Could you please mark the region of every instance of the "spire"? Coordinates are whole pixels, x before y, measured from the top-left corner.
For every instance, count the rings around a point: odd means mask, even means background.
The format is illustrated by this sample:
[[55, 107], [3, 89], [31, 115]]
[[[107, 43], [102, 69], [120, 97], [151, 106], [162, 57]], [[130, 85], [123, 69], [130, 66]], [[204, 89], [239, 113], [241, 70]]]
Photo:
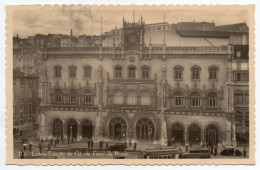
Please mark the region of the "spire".
[[135, 11], [133, 9], [133, 23], [135, 23]]
[[101, 30], [100, 37], [100, 44], [102, 47], [102, 15], [101, 17], [101, 28], [100, 32]]
[[165, 44], [165, 13], [164, 15], [164, 46]]

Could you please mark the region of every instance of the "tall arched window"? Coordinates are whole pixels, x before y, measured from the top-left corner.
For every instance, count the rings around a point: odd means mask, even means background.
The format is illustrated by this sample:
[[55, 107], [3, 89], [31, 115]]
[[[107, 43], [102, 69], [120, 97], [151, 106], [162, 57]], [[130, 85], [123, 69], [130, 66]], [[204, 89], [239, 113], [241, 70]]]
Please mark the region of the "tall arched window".
[[150, 67], [148, 66], [143, 66], [142, 69], [142, 79], [149, 79], [149, 73]]
[[120, 105], [124, 104], [123, 103], [124, 97], [123, 98], [123, 93], [121, 91], [117, 91], [114, 93], [113, 100], [113, 104]]
[[234, 97], [234, 103], [237, 104], [242, 104], [243, 102], [243, 95], [241, 90], [235, 90]]
[[182, 73], [184, 69], [183, 68], [182, 66], [175, 66], [174, 69], [174, 80], [182, 80], [183, 76], [182, 78]]
[[74, 90], [71, 90], [69, 94], [69, 102], [72, 103], [76, 103], [76, 102], [77, 98], [76, 100], [77, 94], [78, 93]]
[[196, 92], [194, 93], [192, 93], [191, 98], [191, 106], [194, 107], [199, 107], [200, 105], [200, 95]]
[[116, 65], [114, 69], [115, 73], [114, 76], [115, 74], [115, 78], [122, 78], [122, 66], [118, 65], [117, 66]]
[[214, 93], [210, 93], [208, 97], [208, 106], [211, 107], [217, 107], [217, 103], [218, 105], [217, 101], [218, 103], [217, 95]]
[[128, 93], [127, 100], [127, 104], [130, 105], [136, 105], [137, 103], [137, 96], [135, 92], [133, 91], [132, 91]]
[[151, 96], [149, 92], [145, 91], [143, 93], [142, 91], [141, 98], [141, 105], [147, 105], [145, 106], [151, 105]]
[[200, 72], [201, 68], [198, 66], [193, 66], [191, 69], [191, 76], [192, 80], [199, 80], [200, 78]]
[[128, 78], [136, 78], [136, 67], [134, 66], [129, 66], [128, 69]]
[[183, 106], [183, 96], [181, 92], [178, 92], [174, 93], [173, 101], [173, 105], [176, 106]]
[[63, 94], [61, 90], [56, 90], [54, 96], [54, 102], [57, 103], [62, 103], [63, 98]]
[[209, 79], [212, 80], [217, 80], [218, 67], [214, 66], [210, 66], [212, 67], [209, 67]]
[[58, 65], [54, 67], [54, 77], [57, 78], [61, 78], [61, 71], [62, 67]]
[[72, 78], [76, 78], [76, 70], [77, 70], [76, 66], [73, 66], [73, 65], [69, 67], [69, 77]]
[[91, 66], [87, 65], [85, 66], [84, 67], [84, 77], [87, 78], [91, 78], [91, 68], [92, 70]]

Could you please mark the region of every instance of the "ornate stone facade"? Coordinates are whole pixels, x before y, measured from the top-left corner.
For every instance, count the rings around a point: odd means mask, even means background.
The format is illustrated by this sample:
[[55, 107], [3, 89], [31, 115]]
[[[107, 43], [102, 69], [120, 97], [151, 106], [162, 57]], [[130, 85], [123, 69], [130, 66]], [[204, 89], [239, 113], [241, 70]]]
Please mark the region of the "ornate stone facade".
[[[136, 23], [128, 23], [123, 20], [122, 37], [121, 47], [108, 47], [102, 46], [102, 40], [100, 47], [87, 47], [45, 48], [42, 55], [45, 62], [46, 74], [42, 86], [43, 91], [41, 111], [39, 115], [42, 119], [39, 131], [41, 137], [50, 138], [56, 136], [68, 137], [68, 134], [80, 140], [84, 137], [98, 139], [104, 137], [116, 140], [133, 140], [151, 142], [158, 141], [162, 144], [166, 144], [167, 140], [174, 137], [178, 141], [184, 143], [190, 142], [199, 144], [204, 143], [215, 143], [221, 145], [236, 145], [233, 103], [233, 89], [231, 77], [231, 59], [233, 54], [232, 45], [223, 44], [222, 46], [168, 46], [164, 42], [161, 46], [145, 45], [144, 41], [145, 33], [143, 21]], [[91, 70], [87, 77], [85, 71], [86, 64]], [[59, 118], [56, 124], [52, 123]], [[61, 70], [56, 69], [58, 65]], [[200, 41], [200, 36], [196, 39]]]

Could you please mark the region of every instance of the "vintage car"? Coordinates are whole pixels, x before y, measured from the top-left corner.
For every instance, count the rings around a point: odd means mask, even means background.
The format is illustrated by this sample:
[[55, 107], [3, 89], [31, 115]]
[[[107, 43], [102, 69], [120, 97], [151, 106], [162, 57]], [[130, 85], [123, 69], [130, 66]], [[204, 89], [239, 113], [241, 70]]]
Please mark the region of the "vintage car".
[[[226, 148], [221, 151], [221, 155], [226, 156], [240, 156], [242, 155], [242, 152], [240, 150], [232, 148]], [[234, 155], [234, 151], [235, 151], [235, 155]]]
[[125, 144], [123, 143], [117, 143], [108, 147], [108, 150], [113, 151], [124, 151], [125, 149]]
[[197, 149], [192, 149], [188, 152], [190, 153], [183, 153], [181, 156], [181, 158], [186, 159], [194, 159], [201, 158], [199, 159], [204, 158], [210, 158], [210, 150], [206, 148], [199, 148]]

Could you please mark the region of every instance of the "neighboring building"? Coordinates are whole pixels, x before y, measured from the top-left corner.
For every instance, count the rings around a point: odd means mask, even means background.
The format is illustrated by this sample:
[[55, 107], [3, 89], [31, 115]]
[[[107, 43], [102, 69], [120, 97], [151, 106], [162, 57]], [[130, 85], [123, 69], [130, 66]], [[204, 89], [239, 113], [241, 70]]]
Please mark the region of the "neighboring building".
[[46, 138], [63, 136], [64, 138], [71, 137], [79, 140], [91, 137], [95, 140], [99, 140], [103, 137], [114, 139], [133, 140], [150, 142], [158, 141], [162, 144], [166, 144], [167, 140], [174, 137], [177, 142], [191, 142], [196, 145], [204, 142], [208, 144], [231, 145], [236, 146], [235, 120], [233, 100], [232, 61], [234, 46], [228, 44], [229, 40], [228, 33], [220, 37], [214, 32], [208, 36], [204, 37], [209, 31], [202, 33], [200, 37], [188, 33], [184, 36], [174, 28], [170, 30], [149, 31], [142, 20], [140, 22], [130, 23], [123, 20], [123, 26], [120, 33], [122, 41], [119, 46], [109, 43], [102, 44], [105, 40], [101, 39], [99, 47], [83, 48], [58, 48], [48, 47], [42, 52], [45, 68], [42, 84], [42, 100], [39, 117], [39, 136]]
[[236, 125], [236, 136], [238, 142], [245, 142], [245, 139], [249, 139], [249, 42], [248, 35], [249, 35], [248, 31], [249, 29], [245, 23], [239, 23], [241, 24], [236, 24], [221, 26], [217, 27], [217, 29], [222, 30], [229, 30], [229, 43], [234, 45], [233, 49], [234, 53], [232, 60], [232, 75], [234, 90], [234, 106]]
[[14, 132], [18, 132], [19, 131], [28, 129], [33, 127], [33, 125], [37, 124], [37, 120], [38, 100], [38, 76], [37, 76], [33, 74], [26, 74], [22, 72], [15, 70], [13, 72], [13, 116]]

